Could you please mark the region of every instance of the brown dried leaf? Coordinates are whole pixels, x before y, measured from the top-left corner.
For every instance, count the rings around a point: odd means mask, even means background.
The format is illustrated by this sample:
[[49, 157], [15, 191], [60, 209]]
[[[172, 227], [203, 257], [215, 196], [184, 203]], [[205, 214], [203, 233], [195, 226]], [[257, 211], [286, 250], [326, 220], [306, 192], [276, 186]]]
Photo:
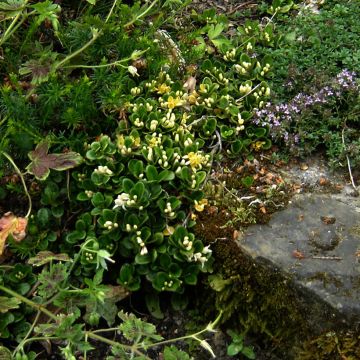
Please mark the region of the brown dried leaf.
[[5, 245], [5, 243], [9, 235], [12, 235], [15, 241], [20, 241], [24, 239], [26, 235], [27, 219], [20, 217], [16, 217], [13, 213], [9, 212], [0, 218], [0, 255], [2, 255]]
[[188, 92], [188, 93], [192, 93], [195, 89], [196, 85], [196, 78], [192, 76], [190, 76], [186, 81], [183, 86]]
[[128, 290], [121, 286], [115, 286], [109, 285], [107, 286], [106, 287], [106, 299], [116, 302], [120, 301], [124, 299], [130, 295], [130, 293]]
[[333, 216], [321, 216], [321, 221], [325, 224], [329, 225], [330, 224], [334, 224], [336, 222], [336, 218]]
[[292, 253], [292, 257], [297, 259], [301, 260], [305, 258], [305, 256], [302, 252], [298, 250], [294, 250]]
[[41, 266], [46, 264], [54, 260], [57, 261], [71, 262], [72, 260], [68, 255], [63, 253], [57, 254], [54, 253], [50, 251], [41, 251], [33, 257], [28, 260], [28, 264], [35, 266]]
[[319, 184], [320, 186], [324, 186], [329, 184], [329, 180], [323, 177], [322, 176], [319, 180]]

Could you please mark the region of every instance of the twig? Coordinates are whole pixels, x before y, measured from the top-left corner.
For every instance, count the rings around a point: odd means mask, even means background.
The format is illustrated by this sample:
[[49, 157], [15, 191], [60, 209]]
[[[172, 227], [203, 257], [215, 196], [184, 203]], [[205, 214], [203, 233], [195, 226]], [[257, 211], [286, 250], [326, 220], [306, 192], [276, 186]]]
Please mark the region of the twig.
[[[357, 191], [357, 188], [354, 181], [351, 168], [350, 160], [347, 154], [345, 154], [347, 160], [348, 170], [351, 181], [351, 183], [355, 191]], [[345, 150], [346, 152], [345, 138], [344, 134], [345, 126], [344, 126], [342, 130], [342, 142]]]
[[215, 130], [216, 135], [218, 140], [216, 144], [210, 147], [211, 149], [212, 147], [212, 151], [211, 152], [213, 156], [219, 148], [219, 150], [220, 154], [222, 151], [222, 142], [221, 137], [218, 131], [219, 130]]
[[312, 256], [312, 259], [328, 260], [335, 260], [340, 261], [338, 260], [343, 260], [343, 258], [342, 257], [334, 256]]
[[233, 7], [227, 14], [228, 15], [233, 13], [240, 9], [240, 8], [245, 7], [249, 5], [249, 7], [252, 5], [256, 5], [254, 6], [258, 5], [252, 1], [247, 1], [249, 2], [242, 3], [238, 5], [236, 5], [234, 9]]
[[24, 190], [25, 193], [28, 199], [28, 204], [29, 204], [27, 213], [25, 217], [26, 218], [28, 218], [30, 216], [32, 209], [32, 200], [27, 188], [24, 178], [24, 177], [20, 170], [17, 166], [14, 161], [10, 155], [3, 151], [0, 153], [1, 154], [8, 159], [7, 160], [11, 163], [17, 173], [20, 177]]
[[239, 104], [241, 101], [242, 100], [252, 93], [260, 86], [261, 86], [261, 83], [260, 83], [257, 85], [247, 93], [243, 96], [235, 101], [236, 104]]
[[243, 202], [241, 198], [240, 198], [228, 189], [221, 181], [214, 177], [210, 178], [218, 182], [223, 188], [225, 190], [231, 195], [240, 203], [242, 203]]

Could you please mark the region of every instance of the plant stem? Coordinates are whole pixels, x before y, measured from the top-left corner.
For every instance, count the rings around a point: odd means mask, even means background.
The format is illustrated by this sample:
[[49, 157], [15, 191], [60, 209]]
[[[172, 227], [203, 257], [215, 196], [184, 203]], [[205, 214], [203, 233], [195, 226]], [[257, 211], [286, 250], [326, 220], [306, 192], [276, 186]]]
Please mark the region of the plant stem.
[[111, 340], [93, 333], [94, 332], [88, 331], [87, 332], [86, 330], [85, 335], [95, 340], [98, 340], [112, 346], [121, 346], [122, 348], [130, 350], [134, 352], [138, 355], [142, 356], [147, 360], [152, 360], [140, 351], [134, 346], [127, 345], [118, 343], [118, 342]]
[[[12, 21], [9, 26], [5, 32], [3, 36], [0, 40], [0, 46], [10, 37], [17, 28], [18, 26], [13, 29], [16, 23], [22, 14], [23, 13], [19, 11], [19, 12]], [[24, 6], [21, 10], [21, 11], [25, 9], [26, 7], [26, 5], [29, 0], [25, 0], [24, 5]], [[20, 25], [22, 23], [21, 21]]]
[[[61, 61], [55, 64], [53, 71], [55, 71], [62, 66], [62, 65], [81, 53], [96, 41], [97, 38], [101, 35], [102, 35], [102, 31], [97, 31], [93, 30], [91, 39], [79, 49], [75, 51], [67, 56]], [[115, 6], [118, 0], [114, 0], [113, 4], [105, 20], [106, 24], [113, 12]]]
[[[114, 66], [120, 66], [124, 68], [128, 68], [120, 63], [123, 62], [123, 60], [119, 60], [121, 61], [116, 61], [112, 63], [108, 64], [94, 65], [74, 65], [64, 66], [63, 68], [69, 69], [70, 68], [88, 68], [92, 69], [97, 68], [102, 68]], [[128, 60], [127, 58], [126, 60]]]
[[157, 2], [157, 0], [155, 0], [150, 4], [151, 5], [147, 8], [140, 14], [130, 21], [124, 25], [124, 28], [126, 28], [132, 25], [133, 24], [148, 13], [151, 9]]
[[31, 334], [40, 316], [41, 312], [39, 309], [34, 320], [29, 330], [25, 336], [21, 341], [16, 348], [13, 353], [13, 357], [15, 357], [15, 355], [19, 350], [23, 349], [24, 346], [27, 340]]
[[107, 23], [110, 18], [112, 14], [114, 9], [117, 2], [117, 0], [114, 0], [113, 4], [105, 20], [105, 23]]
[[27, 343], [35, 341], [42, 341], [57, 340], [60, 338], [56, 337], [52, 337], [44, 336], [42, 337], [36, 337], [30, 338], [24, 341], [23, 345], [25, 345]]
[[79, 49], [75, 51], [67, 56], [61, 61], [55, 64], [53, 71], [55, 71], [62, 66], [62, 65], [70, 60], [76, 56], [81, 53], [93, 43], [101, 34], [100, 30], [99, 31], [93, 32], [92, 37], [90, 40]]
[[8, 38], [12, 36], [17, 30], [26, 20], [27, 18], [36, 13], [35, 9], [34, 11], [33, 11], [29, 13], [23, 14], [23, 16], [20, 22], [19, 21], [13, 29], [12, 29], [11, 33], [8, 34], [7, 39], [3, 39], [5, 40], [4, 41], [0, 43], [0, 45], [4, 43]]
[[118, 331], [119, 329], [119, 327], [114, 327], [112, 328], [103, 329], [93, 330], [92, 333], [94, 334], [113, 331]]
[[198, 336], [206, 332], [213, 332], [215, 327], [221, 319], [222, 313], [221, 311], [217, 318], [204, 329], [197, 332], [193, 334], [183, 336], [176, 338], [166, 340], [151, 344], [146, 347], [149, 348], [174, 342], [189, 339], [194, 339], [201, 342], [201, 339], [198, 338]]
[[8, 288], [2, 285], [0, 285], [0, 290], [14, 297], [28, 305], [42, 312], [47, 315], [51, 319], [56, 321], [57, 319], [56, 315], [55, 315], [51, 312], [45, 308], [43, 306], [32, 301], [19, 294]]
[[7, 152], [2, 151], [1, 154], [7, 158], [8, 160], [12, 165], [17, 173], [20, 177], [25, 193], [28, 199], [29, 207], [26, 215], [25, 218], [27, 218], [30, 216], [32, 209], [32, 202], [31, 197], [28, 191], [23, 175], [11, 157], [11, 156], [6, 153]]

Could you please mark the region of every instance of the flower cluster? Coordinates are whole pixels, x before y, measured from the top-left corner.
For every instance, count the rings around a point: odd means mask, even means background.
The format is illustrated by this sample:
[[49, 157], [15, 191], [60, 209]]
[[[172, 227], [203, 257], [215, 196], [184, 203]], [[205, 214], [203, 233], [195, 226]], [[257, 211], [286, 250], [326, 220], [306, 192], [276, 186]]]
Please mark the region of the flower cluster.
[[208, 261], [208, 257], [206, 257], [207, 254], [211, 254], [212, 252], [212, 250], [208, 247], [210, 246], [207, 246], [203, 248], [202, 252], [199, 252], [192, 254], [192, 256], [189, 261], [198, 262], [200, 262], [202, 267], [203, 267], [206, 262]]
[[299, 93], [288, 103], [273, 104], [269, 102], [261, 109], [257, 109], [253, 119], [253, 123], [259, 126], [268, 126], [270, 129], [270, 134], [273, 139], [278, 141], [282, 140], [290, 146], [298, 143], [300, 139], [298, 134], [293, 134], [291, 131], [293, 124], [303, 115], [305, 111], [313, 109], [318, 106], [326, 105], [343, 95], [344, 92], [351, 90], [356, 90], [358, 86], [356, 80], [356, 73], [345, 69], [337, 75], [329, 85], [325, 86], [318, 91], [312, 94]]

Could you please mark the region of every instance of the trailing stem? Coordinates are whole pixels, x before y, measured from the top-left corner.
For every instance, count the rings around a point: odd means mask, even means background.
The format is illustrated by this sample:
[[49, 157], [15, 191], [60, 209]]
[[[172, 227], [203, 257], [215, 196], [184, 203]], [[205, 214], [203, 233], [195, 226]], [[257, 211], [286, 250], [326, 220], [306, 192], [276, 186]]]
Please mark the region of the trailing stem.
[[8, 159], [8, 160], [14, 168], [16, 172], [19, 176], [21, 180], [24, 190], [25, 193], [28, 199], [28, 202], [29, 204], [27, 213], [25, 217], [27, 218], [30, 216], [32, 209], [32, 202], [31, 197], [28, 191], [23, 175], [20, 170], [15, 163], [10, 155], [3, 151], [2, 150], [1, 154]]

